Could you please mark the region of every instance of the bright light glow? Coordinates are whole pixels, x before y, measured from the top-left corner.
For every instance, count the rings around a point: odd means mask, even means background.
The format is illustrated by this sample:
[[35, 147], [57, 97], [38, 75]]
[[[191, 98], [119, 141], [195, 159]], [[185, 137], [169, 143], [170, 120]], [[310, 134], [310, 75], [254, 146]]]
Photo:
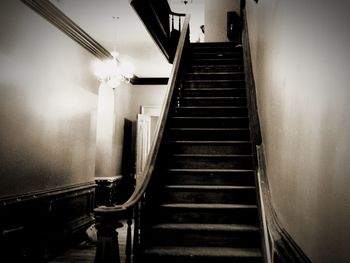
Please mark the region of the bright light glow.
[[118, 60], [119, 53], [114, 50], [111, 54], [113, 58], [101, 61], [102, 60], [94, 61], [92, 65], [94, 74], [98, 79], [100, 81], [106, 83], [109, 87], [114, 88], [120, 85], [121, 81], [130, 82], [130, 78], [132, 78], [134, 74], [133, 75], [134, 67], [130, 62], [126, 61], [122, 63]]

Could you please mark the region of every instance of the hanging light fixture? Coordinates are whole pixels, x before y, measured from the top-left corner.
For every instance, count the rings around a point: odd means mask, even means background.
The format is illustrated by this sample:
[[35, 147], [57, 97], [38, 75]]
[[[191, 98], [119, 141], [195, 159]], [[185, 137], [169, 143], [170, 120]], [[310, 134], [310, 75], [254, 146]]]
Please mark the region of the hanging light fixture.
[[[125, 61], [121, 62], [119, 59], [119, 54], [114, 47], [114, 51], [111, 54], [112, 58], [104, 60], [99, 60], [94, 62], [93, 65], [94, 74], [98, 79], [102, 83], [108, 86], [108, 87], [115, 88], [119, 86], [121, 82], [129, 83], [131, 78], [134, 76], [133, 71], [133, 67], [131, 63]], [[112, 16], [113, 19], [119, 19], [119, 17]]]
[[129, 83], [134, 74], [133, 73], [133, 68], [131, 64], [126, 62], [125, 63], [121, 63], [118, 58], [119, 57], [119, 53], [115, 51], [111, 52], [112, 57], [111, 59], [95, 61], [93, 65], [94, 70], [94, 74], [100, 82], [105, 84], [112, 88], [115, 88], [120, 85], [121, 82]]

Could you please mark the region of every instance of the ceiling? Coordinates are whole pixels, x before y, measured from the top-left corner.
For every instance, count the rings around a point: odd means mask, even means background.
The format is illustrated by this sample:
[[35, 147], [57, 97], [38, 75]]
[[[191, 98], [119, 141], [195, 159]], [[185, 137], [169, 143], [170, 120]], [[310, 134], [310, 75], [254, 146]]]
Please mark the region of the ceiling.
[[143, 24], [130, 4], [128, 0], [49, 0], [58, 8], [69, 17], [86, 32], [99, 43], [109, 51], [116, 51], [120, 53], [119, 57], [120, 61], [126, 60], [132, 63], [135, 69], [135, 74], [139, 77], [169, 77], [172, 65], [168, 63], [166, 59], [149, 34]]
[[[150, 35], [133, 8], [130, 4], [130, 0], [49, 0], [87, 33], [105, 48], [110, 51], [115, 51], [120, 52], [119, 61], [127, 61], [134, 65], [134, 72], [137, 77], [169, 77], [172, 66], [167, 60]], [[191, 15], [190, 31], [190, 38], [192, 42], [196, 41], [200, 33], [200, 26], [207, 22], [210, 17], [205, 19], [205, 10], [206, 6], [219, 6], [225, 2], [232, 3], [240, 0], [215, 0], [215, 4], [213, 5], [213, 0], [188, 0], [188, 4], [184, 4], [184, 0], [168, 0], [170, 6], [172, 11], [182, 13], [186, 13]], [[209, 24], [215, 24], [211, 19]]]

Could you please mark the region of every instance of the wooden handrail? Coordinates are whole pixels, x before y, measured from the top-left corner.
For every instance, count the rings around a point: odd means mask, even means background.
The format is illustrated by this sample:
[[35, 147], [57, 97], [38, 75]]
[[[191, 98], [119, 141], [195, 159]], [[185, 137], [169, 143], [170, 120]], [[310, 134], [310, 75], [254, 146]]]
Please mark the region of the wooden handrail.
[[178, 13], [171, 11], [170, 11], [169, 15], [181, 16], [185, 17], [187, 14], [183, 13]]
[[[130, 0], [130, 3], [138, 15], [148, 31], [157, 45], [165, 56], [169, 63], [173, 63], [174, 58], [176, 50], [176, 46], [178, 42], [179, 38], [179, 32], [182, 27], [181, 23], [186, 14], [173, 12], [170, 8], [169, 4], [167, 0]], [[176, 26], [176, 30], [174, 30], [174, 17], [178, 18], [178, 26]], [[171, 18], [172, 24], [169, 24]]]
[[[163, 104], [161, 115], [154, 135], [156, 139], [152, 144], [144, 169], [141, 175], [141, 179], [134, 192], [128, 200], [124, 204], [108, 206], [100, 206], [94, 209], [96, 221], [96, 227], [98, 230], [98, 242], [95, 259], [95, 263], [107, 263], [111, 262], [120, 263], [120, 258], [118, 246], [118, 235], [116, 229], [123, 225], [118, 221], [124, 218], [128, 218], [127, 223], [128, 227], [127, 244], [126, 248], [127, 262], [130, 262], [131, 254], [131, 248], [137, 249], [139, 238], [138, 233], [139, 228], [138, 217], [138, 210], [141, 205], [155, 169], [159, 151], [161, 146], [170, 109], [174, 102], [174, 91], [179, 83], [183, 64], [184, 55], [183, 55], [186, 43], [189, 43], [189, 22], [190, 16], [187, 15], [183, 24], [175, 55], [173, 66], [167, 89], [166, 99]], [[134, 245], [131, 247], [131, 228], [133, 212], [135, 212], [135, 232]]]
[[176, 80], [179, 70], [182, 52], [184, 48], [185, 42], [187, 37], [187, 33], [189, 26], [189, 22], [190, 16], [186, 15], [179, 41], [175, 55], [174, 63], [171, 74], [168, 84], [166, 96], [166, 100], [163, 104], [159, 122], [156, 129], [154, 138], [157, 138], [152, 144], [149, 155], [146, 162], [144, 170], [142, 174], [142, 180], [139, 185], [131, 196], [124, 204], [111, 206], [103, 206], [97, 207], [94, 211], [97, 213], [114, 213], [132, 208], [142, 197], [147, 187], [154, 169], [157, 156], [161, 141], [163, 136], [165, 125], [168, 115], [173, 93], [176, 85]]

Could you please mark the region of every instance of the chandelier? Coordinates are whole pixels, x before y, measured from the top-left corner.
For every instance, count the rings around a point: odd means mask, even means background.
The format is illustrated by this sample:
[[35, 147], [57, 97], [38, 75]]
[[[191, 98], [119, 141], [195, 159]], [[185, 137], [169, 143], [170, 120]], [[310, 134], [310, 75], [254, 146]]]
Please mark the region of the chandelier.
[[102, 83], [106, 85], [111, 88], [115, 88], [119, 86], [121, 82], [129, 83], [131, 78], [134, 76], [133, 71], [133, 67], [130, 63], [126, 61], [122, 63], [118, 58], [119, 57], [119, 53], [115, 51], [111, 52], [112, 58], [104, 60], [99, 60], [94, 62], [93, 66], [94, 74], [98, 79]]

